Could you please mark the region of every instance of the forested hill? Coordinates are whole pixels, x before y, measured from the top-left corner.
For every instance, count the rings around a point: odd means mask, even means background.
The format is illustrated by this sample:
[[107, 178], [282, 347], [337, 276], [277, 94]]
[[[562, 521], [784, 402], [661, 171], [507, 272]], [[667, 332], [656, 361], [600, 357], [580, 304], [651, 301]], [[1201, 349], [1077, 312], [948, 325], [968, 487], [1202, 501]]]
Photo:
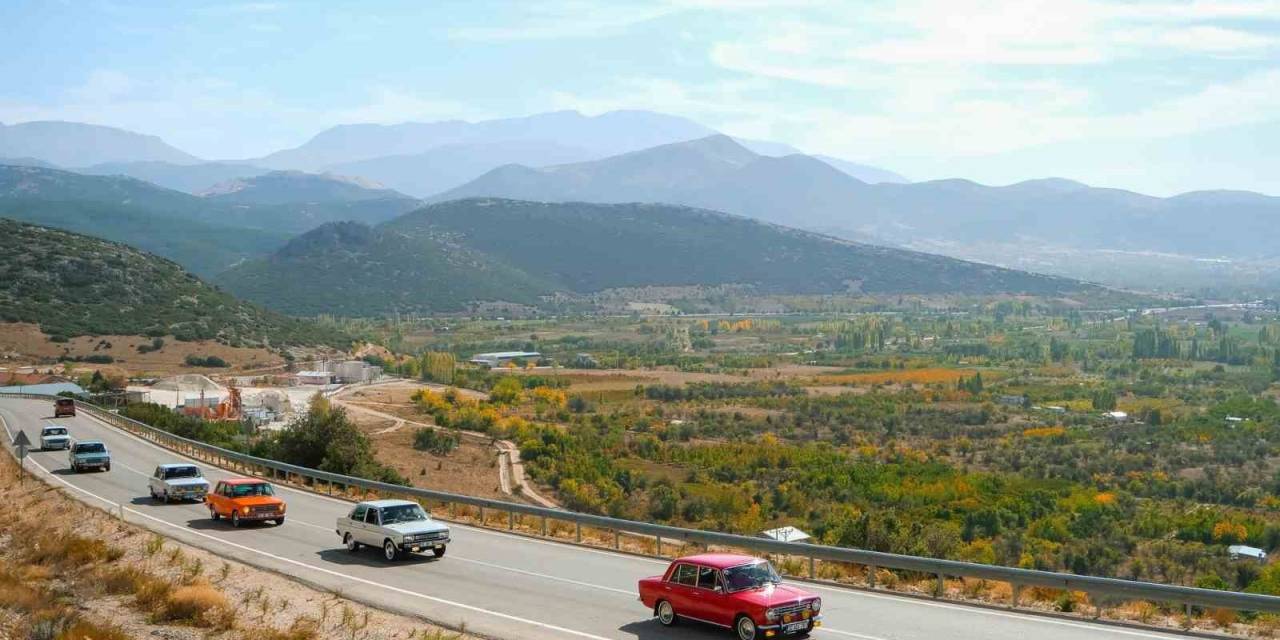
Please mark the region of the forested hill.
[[1077, 281], [1009, 270], [920, 253], [859, 244], [725, 214], [680, 206], [645, 204], [544, 203], [482, 198], [434, 204], [375, 227], [348, 224], [330, 225], [303, 235], [270, 257], [240, 265], [218, 278], [232, 292], [291, 313], [333, 312], [350, 315], [461, 310], [477, 300], [534, 303], [539, 296], [556, 292], [587, 293], [622, 287], [737, 284], [749, 286], [762, 293], [982, 294], [1013, 293], [1053, 296], [1100, 290]]
[[340, 333], [306, 321], [288, 318], [242, 301], [208, 285], [174, 263], [123, 244], [0, 218], [0, 287], [0, 321], [35, 323], [50, 336], [103, 335], [172, 335], [180, 340], [212, 339], [236, 346], [326, 345], [347, 348], [351, 340]]

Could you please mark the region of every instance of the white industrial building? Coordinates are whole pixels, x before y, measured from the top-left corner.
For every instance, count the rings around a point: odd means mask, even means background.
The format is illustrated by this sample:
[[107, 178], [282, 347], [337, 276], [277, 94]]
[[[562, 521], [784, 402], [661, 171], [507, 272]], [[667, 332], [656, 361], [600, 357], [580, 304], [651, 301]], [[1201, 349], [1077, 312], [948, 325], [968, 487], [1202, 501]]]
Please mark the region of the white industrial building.
[[518, 359], [523, 360], [537, 360], [541, 358], [540, 352], [524, 351], [508, 351], [506, 352], [497, 352], [474, 354], [469, 361], [473, 364], [493, 368], [505, 366], [508, 363]]
[[295, 376], [299, 384], [316, 385], [327, 385], [332, 383], [334, 377], [333, 373], [326, 371], [310, 370], [300, 371]]

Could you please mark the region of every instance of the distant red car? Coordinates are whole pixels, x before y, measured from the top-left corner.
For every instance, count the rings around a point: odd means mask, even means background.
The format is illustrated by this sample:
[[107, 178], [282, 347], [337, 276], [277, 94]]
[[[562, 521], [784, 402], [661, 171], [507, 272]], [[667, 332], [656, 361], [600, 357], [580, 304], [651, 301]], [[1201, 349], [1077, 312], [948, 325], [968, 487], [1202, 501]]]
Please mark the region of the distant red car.
[[663, 575], [639, 580], [640, 601], [666, 626], [674, 625], [682, 618], [729, 628], [742, 640], [788, 636], [805, 636], [821, 625], [821, 599], [813, 594], [782, 583], [779, 575], [768, 561], [750, 556], [731, 554], [702, 554], [675, 559]]

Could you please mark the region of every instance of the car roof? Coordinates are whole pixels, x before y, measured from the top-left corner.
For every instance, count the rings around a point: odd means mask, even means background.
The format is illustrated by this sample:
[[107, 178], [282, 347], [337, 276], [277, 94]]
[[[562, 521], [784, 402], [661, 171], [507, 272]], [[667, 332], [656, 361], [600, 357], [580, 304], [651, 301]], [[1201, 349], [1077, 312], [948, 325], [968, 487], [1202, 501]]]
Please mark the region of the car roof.
[[677, 558], [674, 562], [681, 562], [702, 565], [719, 569], [724, 569], [747, 564], [752, 564], [763, 560], [753, 556], [739, 554], [719, 553], [708, 553]]
[[190, 463], [166, 463], [157, 466], [162, 469], [179, 468], [197, 467], [197, 465]]
[[418, 503], [411, 501], [399, 499], [384, 499], [382, 500], [366, 501], [359, 504], [369, 507], [380, 508], [378, 509], [396, 506], [417, 505]]
[[88, 440], [77, 440], [76, 443], [77, 445], [92, 444], [102, 444], [105, 448], [105, 443], [100, 440], [94, 439]]
[[42, 427], [42, 430], [53, 429], [66, 429], [65, 425], [53, 424], [47, 424]]
[[231, 478], [221, 481], [224, 483], [230, 485], [252, 484], [267, 483], [267, 480], [248, 478]]

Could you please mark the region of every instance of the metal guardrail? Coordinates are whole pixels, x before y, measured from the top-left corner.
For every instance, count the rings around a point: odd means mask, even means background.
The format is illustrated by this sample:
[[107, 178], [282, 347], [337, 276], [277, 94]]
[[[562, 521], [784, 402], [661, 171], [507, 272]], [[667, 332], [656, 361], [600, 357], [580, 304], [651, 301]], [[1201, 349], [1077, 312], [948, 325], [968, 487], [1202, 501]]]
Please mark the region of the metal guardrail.
[[[830, 546], [776, 541], [762, 538], [654, 524], [384, 483], [312, 469], [239, 453], [181, 437], [77, 399], [77, 408], [117, 427], [165, 447], [234, 471], [289, 481], [299, 480], [319, 493], [326, 485], [331, 494], [336, 486], [345, 496], [347, 488], [357, 488], [378, 494], [403, 496], [450, 505], [477, 507], [483, 524], [485, 509], [507, 513], [508, 529], [513, 529], [516, 514], [541, 518], [542, 534], [546, 537], [548, 520], [574, 523], [578, 543], [582, 540], [582, 526], [614, 532], [615, 549], [623, 533], [656, 539], [658, 557], [662, 557], [662, 540], [672, 540], [809, 559], [809, 578], [814, 578], [816, 560], [865, 566], [873, 589], [877, 567], [936, 576], [940, 587], [945, 577], [962, 577], [1008, 583], [1013, 587], [1013, 606], [1017, 606], [1018, 594], [1023, 588], [1034, 587], [1084, 592], [1097, 604], [1095, 616], [1100, 614], [1103, 602], [1146, 601], [1201, 607], [1273, 613], [1280, 613], [1280, 597], [989, 565]], [[31, 394], [0, 394], [4, 397], [53, 400], [54, 396]]]

